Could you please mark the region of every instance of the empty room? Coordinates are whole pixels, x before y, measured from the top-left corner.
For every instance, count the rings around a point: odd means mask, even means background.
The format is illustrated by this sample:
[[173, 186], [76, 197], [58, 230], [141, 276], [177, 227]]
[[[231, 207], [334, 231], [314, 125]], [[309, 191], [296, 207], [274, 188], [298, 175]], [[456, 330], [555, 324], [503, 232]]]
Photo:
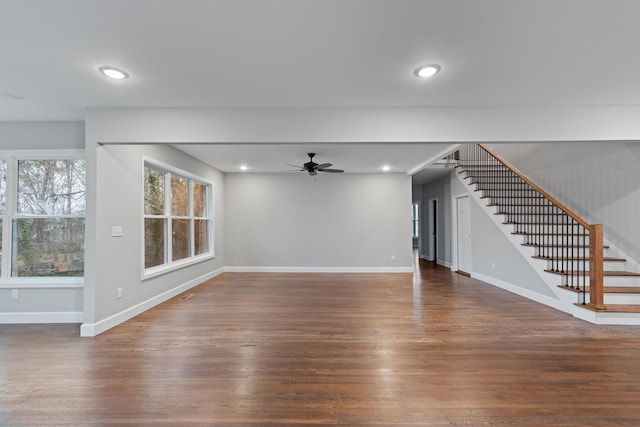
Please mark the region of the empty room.
[[0, 18], [0, 401], [0, 426], [139, 426], [426, 425], [640, 425], [640, 188], [640, 59], [637, 54], [639, 3], [629, 0], [484, 1], [298, 0], [134, 1], [2, 0]]

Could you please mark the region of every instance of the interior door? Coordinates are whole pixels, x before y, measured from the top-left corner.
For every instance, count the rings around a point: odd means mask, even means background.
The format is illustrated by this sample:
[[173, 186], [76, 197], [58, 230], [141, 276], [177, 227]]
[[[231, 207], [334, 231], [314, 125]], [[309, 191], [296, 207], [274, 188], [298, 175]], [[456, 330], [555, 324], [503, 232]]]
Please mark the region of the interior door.
[[465, 197], [456, 198], [457, 220], [457, 251], [458, 271], [460, 271], [468, 274], [472, 271], [471, 266], [471, 238], [470, 215], [470, 198], [466, 195]]

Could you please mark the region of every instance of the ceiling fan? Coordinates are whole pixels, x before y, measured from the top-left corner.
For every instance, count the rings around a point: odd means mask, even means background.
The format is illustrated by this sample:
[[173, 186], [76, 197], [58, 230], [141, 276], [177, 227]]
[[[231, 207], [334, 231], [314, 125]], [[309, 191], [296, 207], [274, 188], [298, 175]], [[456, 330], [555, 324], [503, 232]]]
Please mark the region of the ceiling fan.
[[310, 156], [310, 161], [300, 166], [288, 164], [290, 166], [298, 168], [302, 171], [306, 171], [309, 175], [313, 176], [317, 175], [317, 172], [340, 173], [344, 173], [344, 170], [338, 169], [329, 169], [333, 165], [330, 163], [326, 163], [318, 164], [313, 161], [313, 157], [315, 156], [315, 153], [308, 153], [309, 158]]

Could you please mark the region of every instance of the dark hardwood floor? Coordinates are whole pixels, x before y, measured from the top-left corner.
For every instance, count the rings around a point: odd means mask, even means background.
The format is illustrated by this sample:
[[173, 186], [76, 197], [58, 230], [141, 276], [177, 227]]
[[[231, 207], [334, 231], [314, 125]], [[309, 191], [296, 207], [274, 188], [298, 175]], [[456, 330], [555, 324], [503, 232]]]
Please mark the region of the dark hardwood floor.
[[79, 338], [78, 325], [0, 325], [0, 426], [71, 425], [103, 426], [114, 425], [148, 426], [169, 425], [238, 426], [323, 425], [430, 426], [465, 425], [585, 426], [640, 425], [640, 328], [595, 326], [525, 299], [425, 262], [415, 276], [408, 274], [268, 274], [226, 273], [93, 339]]

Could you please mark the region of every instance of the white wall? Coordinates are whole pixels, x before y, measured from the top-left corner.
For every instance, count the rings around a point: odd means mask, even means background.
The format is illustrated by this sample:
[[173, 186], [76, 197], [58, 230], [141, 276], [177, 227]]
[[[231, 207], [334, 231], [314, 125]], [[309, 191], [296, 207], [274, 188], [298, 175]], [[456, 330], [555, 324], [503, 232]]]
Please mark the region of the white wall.
[[557, 199], [590, 223], [599, 223], [604, 225], [605, 238], [636, 261], [640, 260], [640, 142], [604, 142], [564, 143], [534, 143], [492, 144], [494, 150]]
[[236, 270], [343, 271], [412, 271], [411, 232], [411, 177], [401, 174], [321, 174], [315, 179], [305, 174], [227, 174], [225, 178], [226, 266]]
[[[103, 146], [97, 144], [101, 139], [102, 124], [99, 120], [87, 121], [88, 186], [90, 193], [88, 199], [84, 320], [81, 330], [82, 335], [93, 336], [122, 322], [209, 278], [221, 273], [224, 262], [224, 177], [222, 173], [172, 147], [165, 145], [134, 145], [130, 144]], [[216, 257], [211, 259], [148, 279], [142, 280], [143, 248], [143, 157], [147, 157], [186, 171], [213, 182]], [[111, 237], [111, 226], [123, 226], [124, 237]], [[123, 288], [123, 298], [117, 299], [117, 288]], [[127, 128], [120, 128], [121, 137], [126, 139]]]
[[[527, 262], [514, 248], [512, 244], [503, 233], [491, 220], [474, 198], [470, 196], [471, 222], [471, 254], [472, 276], [479, 276], [494, 283], [507, 284], [512, 291], [526, 295], [541, 296], [555, 300], [556, 298], [546, 284]], [[442, 259], [438, 255], [438, 259], [449, 264], [453, 262], [452, 251], [455, 245], [452, 241], [454, 224], [453, 205], [453, 197], [470, 194], [474, 187], [462, 183], [453, 172], [449, 175], [423, 185], [424, 199], [438, 197], [440, 220], [439, 234], [441, 235], [438, 253], [443, 253]]]
[[509, 284], [513, 288], [518, 288], [525, 291], [525, 294], [532, 294], [541, 295], [555, 300], [557, 298], [533, 268], [515, 249], [512, 244], [503, 233], [488, 216], [481, 206], [479, 206], [475, 199], [471, 198], [471, 220], [472, 240], [471, 251], [473, 276], [483, 276], [494, 279], [500, 282]]
[[[590, 107], [549, 107], [389, 108], [302, 108], [173, 109], [89, 109], [86, 114], [87, 123], [99, 117], [102, 124], [100, 134], [101, 142], [138, 142], [149, 143], [164, 142], [173, 143], [188, 142], [197, 143], [292, 142], [296, 143], [363, 142], [435, 142], [446, 143], [512, 141], [561, 141], [640, 140], [640, 106], [594, 106]], [[122, 140], [122, 129], [126, 129], [127, 141]]]
[[5, 150], [40, 149], [84, 149], [85, 145], [84, 134], [84, 122], [0, 122], [0, 149]]
[[[83, 293], [82, 282], [76, 282], [70, 285], [60, 284], [52, 284], [40, 285], [36, 282], [18, 282], [0, 284], [0, 323], [49, 323], [65, 322], [78, 323], [82, 321], [83, 303]], [[84, 149], [84, 123], [80, 122], [0, 122], [0, 150], [37, 150]], [[11, 289], [18, 289], [19, 295], [18, 299], [11, 299]]]

